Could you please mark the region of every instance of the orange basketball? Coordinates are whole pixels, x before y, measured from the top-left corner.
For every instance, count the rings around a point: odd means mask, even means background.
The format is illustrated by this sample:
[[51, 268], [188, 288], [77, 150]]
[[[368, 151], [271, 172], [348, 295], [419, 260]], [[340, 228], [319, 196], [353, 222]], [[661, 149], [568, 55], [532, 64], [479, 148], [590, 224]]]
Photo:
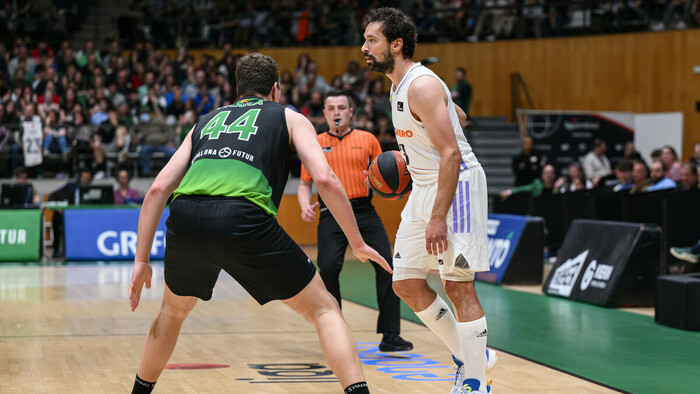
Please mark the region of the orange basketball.
[[412, 180], [410, 174], [403, 157], [399, 151], [388, 151], [379, 155], [370, 165], [368, 171], [369, 183], [376, 194], [385, 199], [396, 200], [402, 198], [410, 192], [412, 187]]

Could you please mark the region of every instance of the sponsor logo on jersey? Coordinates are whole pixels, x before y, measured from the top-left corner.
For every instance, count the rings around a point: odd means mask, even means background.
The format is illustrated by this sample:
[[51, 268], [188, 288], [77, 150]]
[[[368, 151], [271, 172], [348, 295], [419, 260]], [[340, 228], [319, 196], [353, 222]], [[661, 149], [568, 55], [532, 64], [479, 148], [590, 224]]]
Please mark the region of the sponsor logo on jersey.
[[404, 106], [403, 102], [399, 101], [397, 103], [397, 110], [401, 112], [403, 112], [404, 108]]
[[436, 321], [443, 317], [447, 312], [447, 309], [445, 308], [440, 308], [440, 310], [437, 316], [436, 317]]
[[260, 98], [254, 99], [256, 98], [252, 99], [244, 99], [237, 102], [232, 105], [234, 107], [246, 107], [251, 106], [262, 105], [263, 103], [263, 99], [258, 99]]
[[408, 138], [412, 138], [414, 133], [410, 130], [401, 130], [397, 128], [395, 131], [397, 137]]
[[325, 146], [321, 148], [324, 153], [330, 153], [332, 149], [332, 147], [330, 146]]
[[220, 158], [225, 158], [231, 155], [232, 150], [228, 147], [225, 147], [220, 149], [218, 154]]

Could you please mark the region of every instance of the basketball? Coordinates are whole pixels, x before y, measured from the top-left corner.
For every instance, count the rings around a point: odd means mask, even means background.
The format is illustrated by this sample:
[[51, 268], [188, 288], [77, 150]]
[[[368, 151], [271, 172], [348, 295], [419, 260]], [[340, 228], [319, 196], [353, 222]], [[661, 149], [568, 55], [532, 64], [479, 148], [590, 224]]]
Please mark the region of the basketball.
[[369, 183], [376, 194], [383, 198], [391, 200], [396, 200], [402, 198], [410, 192], [412, 187], [412, 180], [410, 174], [403, 157], [399, 151], [388, 151], [379, 155], [370, 165], [368, 171]]

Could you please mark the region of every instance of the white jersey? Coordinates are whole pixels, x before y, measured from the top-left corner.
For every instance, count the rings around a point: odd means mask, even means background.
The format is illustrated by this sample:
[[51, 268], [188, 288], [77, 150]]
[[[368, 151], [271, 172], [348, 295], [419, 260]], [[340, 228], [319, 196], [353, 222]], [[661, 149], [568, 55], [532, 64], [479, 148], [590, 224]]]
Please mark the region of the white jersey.
[[453, 128], [462, 155], [461, 172], [479, 164], [464, 134], [448, 88], [442, 80], [433, 72], [421, 64], [417, 62], [405, 75], [396, 88], [392, 85], [390, 96], [392, 111], [392, 117], [400, 150], [405, 159], [414, 183], [418, 185], [427, 185], [437, 182], [440, 162], [440, 155], [438, 151], [432, 144], [427, 134], [425, 126], [413, 117], [407, 97], [410, 84], [418, 77], [426, 75], [436, 78], [444, 88], [448, 100], [447, 107]]
[[38, 115], [34, 115], [31, 120], [24, 120], [22, 123], [22, 144], [24, 156], [24, 163], [25, 167], [33, 167], [42, 164], [43, 159], [42, 152], [43, 133], [41, 119]]

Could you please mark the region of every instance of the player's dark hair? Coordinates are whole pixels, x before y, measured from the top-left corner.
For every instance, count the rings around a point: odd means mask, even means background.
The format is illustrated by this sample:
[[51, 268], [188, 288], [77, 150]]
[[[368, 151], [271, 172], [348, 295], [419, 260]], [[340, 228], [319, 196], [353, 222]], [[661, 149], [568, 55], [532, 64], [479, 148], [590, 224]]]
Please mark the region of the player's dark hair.
[[237, 92], [239, 97], [254, 95], [261, 95], [265, 96], [269, 95], [274, 85], [279, 79], [279, 66], [271, 57], [258, 53], [251, 53], [241, 58], [237, 65], [235, 73], [237, 85]]
[[339, 97], [344, 96], [347, 98], [349, 105], [350, 109], [355, 107], [354, 103], [354, 99], [353, 94], [347, 91], [334, 89], [326, 93], [324, 100], [324, 105], [325, 105], [326, 100], [331, 97]]
[[382, 33], [390, 43], [399, 38], [403, 39], [402, 55], [408, 59], [412, 59], [417, 45], [417, 27], [411, 18], [401, 11], [395, 8], [389, 7], [381, 7], [370, 11], [366, 14], [363, 20], [363, 24], [365, 28], [370, 24], [375, 22], [382, 23]]

